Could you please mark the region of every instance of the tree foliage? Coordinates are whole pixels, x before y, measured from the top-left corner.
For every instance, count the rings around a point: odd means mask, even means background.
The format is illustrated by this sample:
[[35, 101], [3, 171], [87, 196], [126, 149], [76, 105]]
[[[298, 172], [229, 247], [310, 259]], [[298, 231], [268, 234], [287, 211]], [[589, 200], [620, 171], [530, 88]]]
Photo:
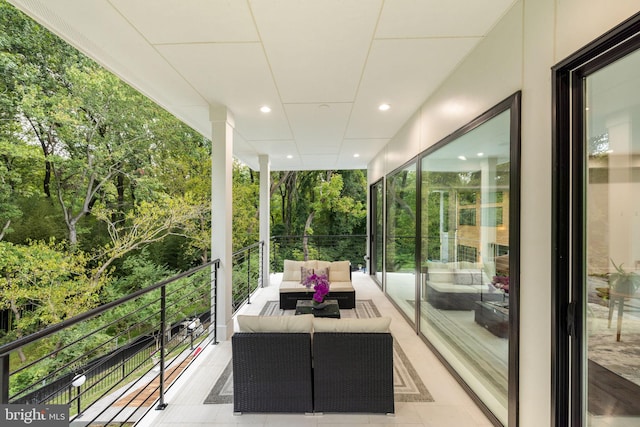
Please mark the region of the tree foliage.
[[210, 210], [210, 142], [130, 87], [4, 1], [0, 0], [0, 227], [2, 292], [0, 309], [10, 310], [14, 337], [65, 319], [90, 308], [99, 301], [117, 298], [129, 289], [116, 285], [126, 272], [117, 269], [131, 257], [146, 264], [146, 269], [161, 272], [169, 262], [177, 270], [185, 270], [198, 263], [208, 261]]

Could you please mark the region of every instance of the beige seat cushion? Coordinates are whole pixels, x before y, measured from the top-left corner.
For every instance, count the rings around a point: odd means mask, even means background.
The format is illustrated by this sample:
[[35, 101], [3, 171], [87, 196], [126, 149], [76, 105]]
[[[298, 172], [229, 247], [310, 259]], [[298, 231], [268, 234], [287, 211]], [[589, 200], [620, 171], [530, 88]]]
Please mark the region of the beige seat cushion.
[[313, 332], [358, 332], [381, 333], [389, 332], [389, 328], [391, 320], [391, 317], [379, 317], [375, 318], [362, 319], [356, 318], [335, 319], [327, 318], [313, 318]]
[[347, 291], [353, 291], [354, 289], [352, 282], [348, 281], [346, 282], [330, 282], [330, 292]]
[[314, 316], [311, 314], [304, 314], [306, 315], [288, 316], [262, 316], [238, 315], [237, 320], [239, 328], [239, 332], [272, 332], [281, 333], [279, 332], [310, 333], [312, 330]]

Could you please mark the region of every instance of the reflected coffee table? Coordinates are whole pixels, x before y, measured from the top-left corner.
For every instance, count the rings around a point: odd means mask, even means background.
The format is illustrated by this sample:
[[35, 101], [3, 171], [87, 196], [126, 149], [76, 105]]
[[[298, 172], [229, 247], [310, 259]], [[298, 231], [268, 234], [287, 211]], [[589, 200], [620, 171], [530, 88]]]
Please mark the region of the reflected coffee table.
[[316, 317], [335, 318], [340, 318], [340, 311], [339, 306], [337, 300], [326, 300], [325, 303], [326, 303], [325, 307], [321, 309], [317, 309], [313, 307], [313, 300], [297, 300], [296, 306], [295, 315], [306, 314], [312, 314]]

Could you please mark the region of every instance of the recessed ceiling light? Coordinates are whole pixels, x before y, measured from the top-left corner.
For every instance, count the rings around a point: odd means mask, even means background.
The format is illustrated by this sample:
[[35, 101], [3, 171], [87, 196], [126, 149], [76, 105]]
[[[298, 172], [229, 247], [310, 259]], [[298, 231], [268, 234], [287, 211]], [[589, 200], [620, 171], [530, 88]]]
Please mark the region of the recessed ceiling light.
[[464, 161], [468, 159], [464, 156], [462, 155], [461, 155], [457, 157], [459, 158], [458, 159], [462, 160]]
[[390, 105], [386, 103], [382, 103], [384, 104], [380, 104], [378, 108], [381, 111], [386, 111], [390, 109]]
[[361, 156], [357, 153], [356, 153], [352, 156], [355, 158], [359, 158]]
[[293, 155], [287, 155], [287, 157], [286, 155], [287, 159], [292, 159], [293, 157]]
[[325, 103], [318, 105], [319, 110], [320, 109], [329, 109], [330, 107], [330, 105]]
[[260, 111], [264, 113], [268, 113], [271, 112], [271, 108], [269, 106], [265, 105], [260, 108]]

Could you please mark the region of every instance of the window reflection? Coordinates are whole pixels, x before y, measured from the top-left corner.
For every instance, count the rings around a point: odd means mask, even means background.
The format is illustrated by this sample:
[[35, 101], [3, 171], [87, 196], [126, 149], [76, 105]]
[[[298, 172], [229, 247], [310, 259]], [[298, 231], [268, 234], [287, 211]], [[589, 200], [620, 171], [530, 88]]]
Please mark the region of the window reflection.
[[389, 175], [387, 179], [387, 208], [385, 269], [386, 279], [386, 292], [401, 310], [407, 315], [408, 319], [414, 319], [416, 287], [416, 217], [417, 167], [415, 161], [404, 168]]
[[588, 106], [585, 141], [587, 154], [586, 215], [586, 235], [587, 239], [585, 283], [586, 307], [586, 369], [588, 426], [621, 426], [638, 425], [640, 418], [640, 290], [640, 243], [638, 239], [640, 203], [637, 196], [640, 185], [640, 139], [637, 135], [640, 124], [640, 52], [635, 52], [589, 76], [585, 84]]
[[421, 162], [421, 211], [422, 241], [420, 290], [421, 294], [421, 331], [497, 417], [506, 425], [508, 412], [509, 278], [510, 111], [507, 110], [439, 149], [425, 156]]

